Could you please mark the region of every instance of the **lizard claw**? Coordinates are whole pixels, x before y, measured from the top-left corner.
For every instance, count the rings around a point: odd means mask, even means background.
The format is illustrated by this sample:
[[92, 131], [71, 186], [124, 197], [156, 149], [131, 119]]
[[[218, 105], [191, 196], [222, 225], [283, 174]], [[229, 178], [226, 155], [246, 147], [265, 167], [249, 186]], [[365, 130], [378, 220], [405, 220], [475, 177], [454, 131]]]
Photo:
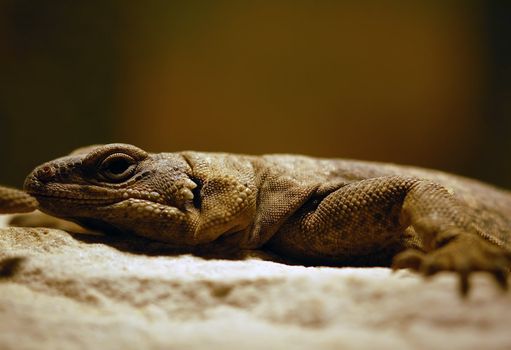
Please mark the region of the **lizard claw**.
[[425, 257], [425, 253], [422, 252], [416, 249], [407, 249], [394, 257], [392, 265], [393, 270], [409, 268], [415, 271], [419, 271]]
[[478, 235], [463, 233], [454, 238], [444, 245], [437, 249], [427, 254], [413, 249], [409, 249], [395, 256], [393, 263], [393, 268], [410, 268], [421, 273], [425, 276], [431, 276], [442, 271], [453, 271], [457, 273], [459, 277], [459, 286], [460, 292], [464, 297], [468, 294], [470, 287], [469, 277], [473, 272], [480, 271], [489, 273], [493, 276], [498, 286], [503, 290], [508, 290], [508, 275], [511, 264], [511, 256], [510, 252], [487, 241]]

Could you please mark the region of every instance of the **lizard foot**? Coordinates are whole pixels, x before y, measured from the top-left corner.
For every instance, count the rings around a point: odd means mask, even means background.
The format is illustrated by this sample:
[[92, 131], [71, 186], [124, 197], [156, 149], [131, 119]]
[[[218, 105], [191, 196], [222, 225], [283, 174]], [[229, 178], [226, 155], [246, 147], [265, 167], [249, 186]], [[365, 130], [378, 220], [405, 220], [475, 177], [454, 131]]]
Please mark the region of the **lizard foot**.
[[42, 227], [58, 229], [63, 230], [70, 232], [81, 233], [86, 233], [90, 231], [83, 228], [75, 223], [54, 217], [48, 215], [36, 210], [35, 212], [26, 214], [18, 214], [13, 216], [8, 222], [9, 226], [26, 227]]
[[407, 249], [394, 257], [392, 268], [396, 269], [403, 268], [409, 268], [419, 272], [426, 276], [430, 276], [442, 271], [454, 271], [460, 276], [460, 291], [463, 296], [466, 296], [470, 288], [469, 281], [469, 275], [474, 272], [479, 271], [490, 273], [503, 290], [507, 290], [508, 286], [508, 275], [511, 264], [511, 252], [510, 252], [487, 241], [478, 235], [466, 233], [462, 233], [453, 237], [446, 243], [430, 253], [426, 253], [413, 249]]

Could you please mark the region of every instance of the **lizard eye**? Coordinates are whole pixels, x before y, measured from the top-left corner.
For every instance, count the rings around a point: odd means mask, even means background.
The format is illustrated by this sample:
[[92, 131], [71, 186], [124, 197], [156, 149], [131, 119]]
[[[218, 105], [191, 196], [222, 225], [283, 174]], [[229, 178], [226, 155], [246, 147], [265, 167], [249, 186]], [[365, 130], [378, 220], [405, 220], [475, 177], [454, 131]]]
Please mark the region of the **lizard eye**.
[[122, 153], [115, 153], [105, 158], [101, 163], [99, 167], [101, 174], [106, 178], [111, 181], [118, 182], [123, 181], [127, 179], [132, 176], [135, 170], [136, 165], [136, 161], [130, 156], [126, 154]]

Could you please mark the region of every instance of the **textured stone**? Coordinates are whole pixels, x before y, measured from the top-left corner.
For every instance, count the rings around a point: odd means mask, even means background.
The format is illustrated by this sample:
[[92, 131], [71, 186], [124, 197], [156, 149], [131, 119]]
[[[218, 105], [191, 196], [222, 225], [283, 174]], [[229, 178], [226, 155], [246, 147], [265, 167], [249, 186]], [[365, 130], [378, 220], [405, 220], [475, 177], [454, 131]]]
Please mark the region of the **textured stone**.
[[155, 254], [156, 247], [143, 241], [79, 234], [70, 234], [61, 230], [37, 228], [2, 228], [0, 232], [0, 349], [80, 349], [91, 348], [114, 349], [259, 349], [263, 348], [314, 349], [366, 348], [371, 349], [447, 348], [466, 349], [511, 349], [511, 294], [500, 293], [488, 276], [475, 275], [472, 293], [466, 301], [459, 297], [455, 276], [442, 274], [427, 281], [407, 271], [393, 273], [387, 268], [305, 268], [252, 259], [242, 261], [205, 259], [189, 255]]

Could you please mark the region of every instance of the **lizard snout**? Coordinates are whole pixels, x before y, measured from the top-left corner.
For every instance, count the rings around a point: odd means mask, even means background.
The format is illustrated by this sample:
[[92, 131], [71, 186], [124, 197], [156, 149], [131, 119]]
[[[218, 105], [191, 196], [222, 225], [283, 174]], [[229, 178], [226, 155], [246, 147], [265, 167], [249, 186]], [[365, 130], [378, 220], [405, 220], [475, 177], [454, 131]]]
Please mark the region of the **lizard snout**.
[[79, 166], [79, 160], [74, 160], [71, 164], [67, 158], [67, 162], [62, 159], [57, 160], [45, 163], [35, 168], [26, 178], [24, 184], [24, 190], [30, 193], [39, 193], [41, 189], [44, 185], [52, 183], [65, 182], [65, 180], [70, 178], [71, 174], [70, 173]]

